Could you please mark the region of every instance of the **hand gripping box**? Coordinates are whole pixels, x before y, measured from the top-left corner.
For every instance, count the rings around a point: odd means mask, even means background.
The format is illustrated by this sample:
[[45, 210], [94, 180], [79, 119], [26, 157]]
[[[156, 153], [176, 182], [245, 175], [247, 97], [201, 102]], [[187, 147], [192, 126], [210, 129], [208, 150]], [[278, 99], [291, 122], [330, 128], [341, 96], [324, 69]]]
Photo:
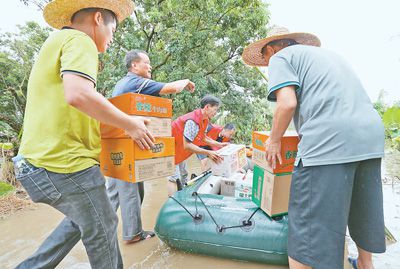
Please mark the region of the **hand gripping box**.
[[156, 138], [155, 145], [151, 150], [141, 150], [135, 142], [131, 139], [104, 139], [101, 141], [102, 145], [102, 150], [100, 156], [100, 167], [103, 174], [107, 176], [130, 182], [136, 182], [170, 176], [174, 174], [175, 168], [174, 158], [175, 152], [175, 142], [173, 137], [169, 137], [165, 138]]
[[[151, 121], [146, 125], [151, 134], [155, 137], [172, 137], [172, 131], [171, 127], [172, 121], [170, 118], [144, 117], [146, 116], [135, 116], [147, 119]], [[125, 130], [101, 123], [101, 139], [118, 138], [131, 138], [125, 131]]]
[[271, 217], [287, 214], [288, 210], [291, 179], [292, 177], [291, 173], [283, 174], [273, 174], [256, 165], [255, 165], [253, 173], [252, 200], [258, 206], [268, 215]]
[[216, 151], [219, 155], [223, 157], [223, 161], [218, 164], [212, 161], [211, 162], [211, 169], [213, 174], [219, 176], [230, 177], [234, 173], [245, 166], [247, 164], [246, 157], [246, 151], [244, 145], [230, 144]]
[[277, 164], [275, 169], [272, 169], [269, 165], [266, 159], [265, 143], [270, 136], [270, 132], [266, 132], [254, 131], [252, 139], [253, 151], [252, 159], [254, 163], [270, 172], [275, 174], [280, 173], [291, 173], [293, 170], [296, 157], [297, 153], [297, 148], [299, 141], [297, 133], [293, 131], [287, 131], [284, 135], [281, 140], [281, 148], [282, 164], [279, 164], [277, 159]]
[[141, 94], [133, 93], [128, 93], [121, 95], [108, 99], [111, 103], [122, 111], [128, 114], [163, 118], [172, 118], [172, 100], [170, 99]]
[[[172, 120], [171, 121], [172, 113], [172, 100], [164, 98], [151, 96], [142, 94], [130, 93], [126, 93], [109, 99], [110, 102], [122, 111], [130, 115], [141, 116], [151, 121], [146, 126], [154, 137], [165, 137], [172, 136], [171, 126]], [[101, 135], [102, 139], [115, 138], [130, 138], [123, 129], [116, 128], [112, 126], [104, 124], [101, 124]]]

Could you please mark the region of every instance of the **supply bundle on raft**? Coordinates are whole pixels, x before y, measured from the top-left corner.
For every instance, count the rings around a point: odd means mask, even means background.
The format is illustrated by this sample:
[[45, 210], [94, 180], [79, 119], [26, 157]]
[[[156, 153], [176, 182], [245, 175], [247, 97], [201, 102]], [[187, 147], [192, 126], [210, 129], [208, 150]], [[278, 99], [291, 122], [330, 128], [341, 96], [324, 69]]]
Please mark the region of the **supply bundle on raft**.
[[288, 264], [287, 247], [288, 220], [287, 216], [271, 219], [248, 198], [238, 198], [219, 195], [218, 177], [214, 177], [209, 173], [200, 178], [192, 185], [187, 187], [171, 196], [160, 210], [155, 227], [156, 234], [165, 243], [172, 247], [183, 251], [233, 259], [273, 264]]

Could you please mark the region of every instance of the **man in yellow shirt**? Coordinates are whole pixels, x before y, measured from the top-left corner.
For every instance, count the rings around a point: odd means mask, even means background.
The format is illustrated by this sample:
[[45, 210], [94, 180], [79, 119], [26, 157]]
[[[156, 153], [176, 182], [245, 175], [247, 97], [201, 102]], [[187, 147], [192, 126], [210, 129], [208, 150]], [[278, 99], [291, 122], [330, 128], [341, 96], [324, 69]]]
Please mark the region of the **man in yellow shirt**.
[[125, 129], [141, 148], [149, 148], [153, 146], [154, 139], [147, 129], [143, 120], [130, 117], [116, 108], [95, 90], [98, 65], [98, 52], [103, 53], [111, 43], [117, 23], [130, 16], [134, 9], [132, 0], [55, 0], [46, 5], [43, 18], [53, 27], [62, 30], [52, 34], [42, 46], [29, 78], [27, 102], [24, 121], [24, 131], [18, 156], [14, 160], [17, 178], [27, 191], [33, 201], [49, 204], [64, 214], [65, 218], [33, 255], [20, 264], [17, 268], [55, 268], [81, 238], [85, 246], [92, 268], [122, 268], [122, 261], [118, 245], [116, 230], [118, 220], [115, 212], [112, 208], [106, 194], [104, 178], [98, 168], [100, 148], [99, 121]]

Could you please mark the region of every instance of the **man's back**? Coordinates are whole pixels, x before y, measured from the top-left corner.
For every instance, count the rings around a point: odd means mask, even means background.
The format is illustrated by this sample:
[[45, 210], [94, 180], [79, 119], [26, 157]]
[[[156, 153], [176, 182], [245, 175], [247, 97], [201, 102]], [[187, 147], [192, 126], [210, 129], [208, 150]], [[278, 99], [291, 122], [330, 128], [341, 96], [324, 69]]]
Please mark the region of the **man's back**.
[[294, 123], [301, 139], [299, 146], [298, 160], [302, 159], [304, 165], [319, 165], [349, 162], [379, 157], [383, 157], [384, 131], [379, 115], [374, 109], [360, 81], [348, 64], [340, 57], [332, 52], [317, 47], [300, 45], [294, 45], [281, 50], [270, 59], [270, 90], [269, 99], [274, 100], [274, 91], [285, 85], [293, 85], [297, 87], [296, 93], [298, 105], [294, 117]]

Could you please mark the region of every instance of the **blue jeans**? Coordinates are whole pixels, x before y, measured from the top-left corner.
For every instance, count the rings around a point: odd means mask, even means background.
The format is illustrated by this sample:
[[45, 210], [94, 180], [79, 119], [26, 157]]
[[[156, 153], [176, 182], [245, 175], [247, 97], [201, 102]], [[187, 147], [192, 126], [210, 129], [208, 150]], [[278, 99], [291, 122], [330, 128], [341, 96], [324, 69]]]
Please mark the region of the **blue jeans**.
[[49, 268], [55, 268], [77, 243], [82, 239], [92, 268], [123, 268], [122, 260], [117, 239], [117, 228], [118, 218], [110, 203], [106, 193], [104, 178], [97, 165], [78, 172], [67, 174], [54, 173], [42, 168], [37, 168], [22, 159], [30, 169], [19, 169], [26, 172], [18, 174], [17, 178], [28, 193], [33, 202], [48, 204], [67, 216], [45, 241], [34, 254], [16, 267], [20, 269]]
[[176, 165], [175, 166], [175, 172], [173, 176], [168, 177], [168, 180], [172, 182], [176, 182], [177, 179], [179, 179], [183, 185], [184, 184], [187, 182], [188, 172], [186, 168], [187, 164], [187, 162], [186, 160]]
[[112, 206], [115, 211], [117, 211], [118, 207], [121, 206], [121, 212], [123, 236], [123, 240], [132, 240], [136, 236], [142, 232], [141, 209], [142, 198], [141, 196], [140, 189], [143, 188], [143, 182], [135, 183], [126, 182], [118, 179], [112, 178], [108, 178], [106, 184], [107, 193], [110, 200]]

